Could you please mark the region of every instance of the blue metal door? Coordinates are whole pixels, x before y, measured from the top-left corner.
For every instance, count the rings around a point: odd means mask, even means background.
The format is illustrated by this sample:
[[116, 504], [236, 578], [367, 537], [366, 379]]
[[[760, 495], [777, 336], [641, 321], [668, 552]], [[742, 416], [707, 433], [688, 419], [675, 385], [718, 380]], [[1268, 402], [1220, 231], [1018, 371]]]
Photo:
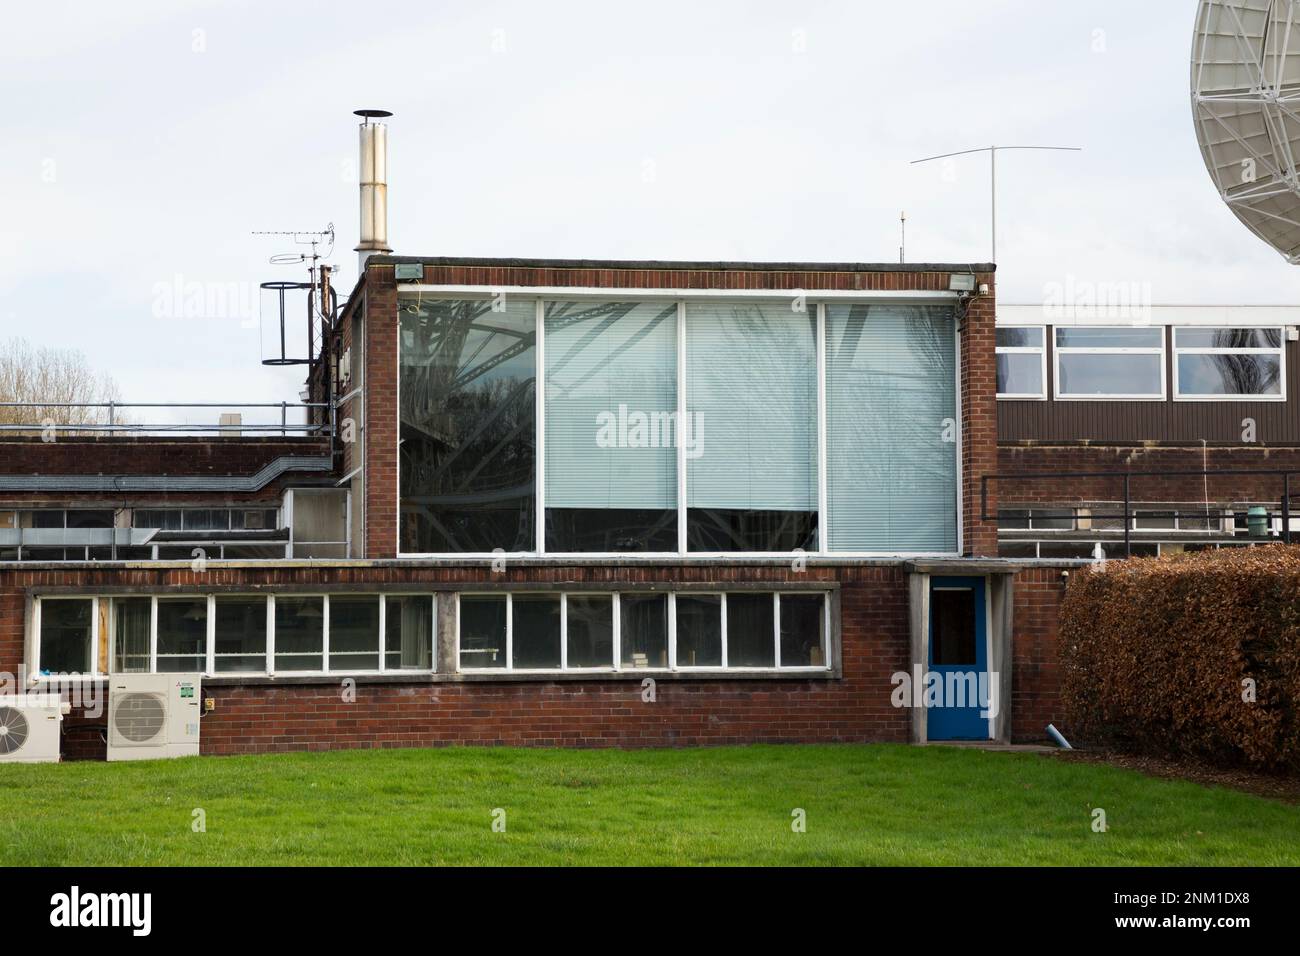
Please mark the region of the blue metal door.
[[937, 578], [931, 578], [929, 639], [929, 674], [927, 678], [927, 737], [931, 740], [985, 740], [990, 738], [990, 720], [980, 712], [987, 711], [988, 696], [991, 692], [987, 670], [987, 625], [985, 580], [981, 578], [967, 577]]

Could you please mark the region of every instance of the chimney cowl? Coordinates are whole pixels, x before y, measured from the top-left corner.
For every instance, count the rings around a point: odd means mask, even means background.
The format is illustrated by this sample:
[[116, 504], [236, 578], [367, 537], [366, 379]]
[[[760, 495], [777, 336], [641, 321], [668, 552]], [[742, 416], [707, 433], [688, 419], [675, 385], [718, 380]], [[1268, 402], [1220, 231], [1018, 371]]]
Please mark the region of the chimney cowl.
[[362, 109], [353, 112], [363, 118], [359, 128], [359, 164], [360, 226], [359, 244], [354, 248], [358, 255], [359, 272], [364, 273], [370, 255], [392, 253], [387, 234], [387, 125], [376, 121], [393, 115], [390, 111], [375, 109]]

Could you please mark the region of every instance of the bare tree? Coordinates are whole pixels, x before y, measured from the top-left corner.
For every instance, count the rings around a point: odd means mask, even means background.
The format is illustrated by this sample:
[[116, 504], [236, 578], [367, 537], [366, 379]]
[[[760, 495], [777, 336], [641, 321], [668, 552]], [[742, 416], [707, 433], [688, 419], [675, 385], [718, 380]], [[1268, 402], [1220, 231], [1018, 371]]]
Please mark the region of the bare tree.
[[[103, 424], [109, 423], [109, 410], [105, 408], [59, 407], [68, 404], [98, 404], [121, 401], [117, 386], [109, 374], [94, 371], [81, 351], [34, 347], [25, 340], [15, 338], [0, 343], [0, 423], [40, 426], [50, 422], [62, 425]], [[26, 407], [5, 407], [3, 403], [26, 403]]]

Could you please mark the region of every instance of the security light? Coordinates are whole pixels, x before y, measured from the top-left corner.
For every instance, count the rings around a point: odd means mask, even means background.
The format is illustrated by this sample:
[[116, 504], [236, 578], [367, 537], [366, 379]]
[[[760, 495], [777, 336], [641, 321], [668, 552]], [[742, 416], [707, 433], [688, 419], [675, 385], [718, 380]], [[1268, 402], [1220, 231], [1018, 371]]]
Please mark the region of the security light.
[[950, 274], [949, 285], [949, 291], [960, 292], [974, 292], [976, 285], [975, 275], [971, 273], [956, 273]]

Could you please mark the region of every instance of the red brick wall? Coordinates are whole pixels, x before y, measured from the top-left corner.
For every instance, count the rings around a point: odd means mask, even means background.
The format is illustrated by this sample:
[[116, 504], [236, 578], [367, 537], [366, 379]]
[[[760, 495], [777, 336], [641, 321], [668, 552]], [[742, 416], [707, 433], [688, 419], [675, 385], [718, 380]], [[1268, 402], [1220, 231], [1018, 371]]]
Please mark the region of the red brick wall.
[[1061, 676], [1058, 631], [1059, 606], [1065, 592], [1066, 582], [1060, 568], [1034, 568], [1020, 571], [1014, 581], [1012, 705], [1011, 733], [1013, 742], [1043, 742], [1046, 737], [1044, 728], [1051, 722], [1068, 737], [1069, 726], [1063, 726], [1059, 702]]
[[[424, 265], [424, 283], [444, 285], [550, 287], [814, 290], [947, 290], [950, 271], [844, 271], [808, 272], [753, 269], [715, 270], [511, 267], [510, 266]], [[367, 411], [366, 558], [389, 558], [397, 555], [396, 332], [398, 323], [393, 265], [371, 261], [366, 274], [368, 355]], [[996, 461], [996, 389], [994, 335], [994, 278], [992, 273], [979, 273], [976, 282], [988, 284], [991, 295], [972, 301], [963, 324], [961, 363], [963, 541], [965, 554], [997, 555], [996, 528], [979, 523], [978, 475], [992, 471]]]
[[1280, 502], [1283, 484], [1280, 476], [1246, 475], [1172, 476], [1170, 471], [1229, 470], [1297, 470], [1291, 481], [1291, 492], [1300, 492], [1300, 448], [1254, 447], [1198, 447], [1045, 445], [1002, 445], [998, 450], [998, 473], [1032, 473], [1042, 478], [990, 481], [990, 488], [996, 487], [1004, 505], [1063, 503], [1124, 500], [1122, 478], [1093, 475], [1082, 478], [1057, 477], [1063, 473], [1116, 471], [1165, 473], [1152, 476], [1131, 476], [1130, 493], [1134, 502], [1201, 502], [1207, 495], [1212, 504], [1254, 500]]

